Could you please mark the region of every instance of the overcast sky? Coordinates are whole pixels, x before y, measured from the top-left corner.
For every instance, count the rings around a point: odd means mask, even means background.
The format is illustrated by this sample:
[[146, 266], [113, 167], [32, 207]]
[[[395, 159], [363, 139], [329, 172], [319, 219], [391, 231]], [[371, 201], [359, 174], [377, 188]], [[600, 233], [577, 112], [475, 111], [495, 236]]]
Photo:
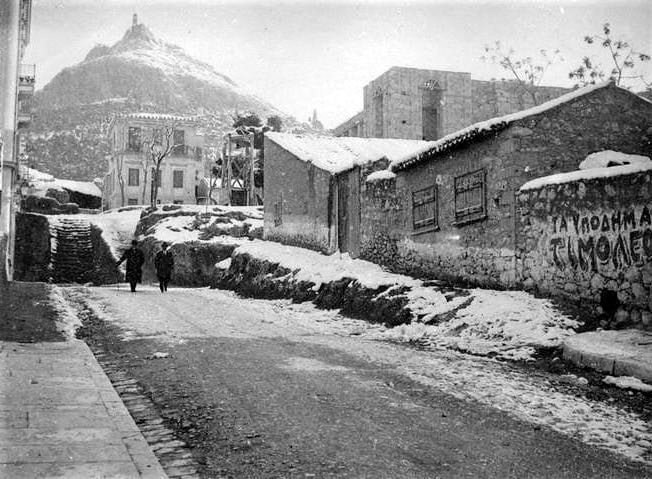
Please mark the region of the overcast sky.
[[[513, 47], [520, 56], [535, 55], [540, 49], [561, 50], [565, 61], [548, 70], [543, 84], [572, 86], [566, 74], [575, 67], [583, 55], [600, 53], [600, 47], [583, 43], [584, 35], [599, 33], [604, 22], [610, 22], [615, 36], [629, 41], [641, 51], [652, 53], [652, 0], [586, 1], [549, 1], [517, 0], [509, 2], [483, 1], [404, 1], [400, 2], [346, 1], [309, 2], [184, 0], [33, 0], [32, 35], [24, 62], [37, 64], [37, 88], [41, 88], [62, 68], [82, 61], [87, 52], [97, 43], [112, 44], [119, 40], [130, 25], [133, 12], [159, 38], [182, 47], [192, 56], [209, 63], [244, 87], [291, 115], [306, 120], [315, 108], [326, 127], [333, 127], [362, 109], [362, 87], [392, 66], [403, 66], [469, 72], [477, 79], [508, 77], [501, 69], [480, 60], [485, 46], [498, 40]], [[652, 62], [648, 62], [644, 74], [652, 81]], [[608, 58], [602, 56], [602, 62], [608, 67]]]

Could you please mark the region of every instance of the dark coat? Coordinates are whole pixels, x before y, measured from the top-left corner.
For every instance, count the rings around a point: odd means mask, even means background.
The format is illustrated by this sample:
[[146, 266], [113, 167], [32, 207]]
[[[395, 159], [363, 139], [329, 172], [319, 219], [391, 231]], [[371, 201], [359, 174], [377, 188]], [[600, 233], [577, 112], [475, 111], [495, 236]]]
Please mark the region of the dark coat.
[[162, 278], [169, 279], [171, 276], [174, 264], [174, 259], [171, 252], [168, 250], [161, 250], [156, 254], [155, 259], [155, 266], [158, 278]]
[[140, 283], [142, 279], [142, 266], [144, 262], [144, 253], [139, 249], [133, 246], [127, 250], [126, 250], [118, 262], [118, 265], [126, 260], [126, 280], [129, 282], [135, 281]]

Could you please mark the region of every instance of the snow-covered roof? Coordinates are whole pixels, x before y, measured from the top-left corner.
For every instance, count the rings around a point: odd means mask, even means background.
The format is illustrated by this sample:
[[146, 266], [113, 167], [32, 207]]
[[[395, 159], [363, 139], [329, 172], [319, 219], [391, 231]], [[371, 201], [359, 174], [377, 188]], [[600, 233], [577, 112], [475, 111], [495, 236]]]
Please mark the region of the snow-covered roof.
[[545, 112], [602, 88], [613, 85], [612, 81], [594, 85], [590, 85], [577, 89], [566, 94], [537, 106], [514, 113], [476, 123], [445, 136], [438, 140], [428, 142], [418, 151], [403, 156], [391, 162], [390, 167], [392, 171], [400, 170], [429, 159], [434, 155], [446, 151], [452, 147], [466, 143], [472, 140], [489, 136], [504, 129], [515, 121]]
[[68, 180], [57, 179], [55, 182], [58, 186], [65, 189], [86, 195], [98, 197], [102, 198], [102, 192], [98, 186], [91, 182], [87, 182]]
[[193, 122], [197, 120], [197, 118], [193, 116], [185, 116], [169, 114], [165, 114], [144, 112], [140, 112], [121, 115], [118, 117], [127, 118], [149, 120], [166, 121], [189, 122]]
[[58, 189], [64, 189], [95, 197], [102, 197], [102, 192], [98, 186], [92, 182], [88, 182], [69, 180], [59, 179], [49, 174], [30, 168], [21, 167], [21, 176], [29, 182], [33, 186], [34, 192], [41, 191], [44, 195], [48, 188]]
[[426, 145], [425, 141], [398, 139], [343, 137], [332, 137], [312, 135], [302, 135], [273, 132], [268, 132], [265, 136], [301, 160], [314, 164], [316, 167], [334, 174], [348, 170], [356, 166], [376, 161], [382, 158], [387, 158], [390, 162], [418, 151]]
[[606, 178], [630, 174], [652, 170], [652, 162], [647, 163], [641, 163], [619, 166], [596, 168], [579, 170], [537, 178], [526, 183], [520, 187], [519, 191], [534, 190], [550, 185], [602, 178]]

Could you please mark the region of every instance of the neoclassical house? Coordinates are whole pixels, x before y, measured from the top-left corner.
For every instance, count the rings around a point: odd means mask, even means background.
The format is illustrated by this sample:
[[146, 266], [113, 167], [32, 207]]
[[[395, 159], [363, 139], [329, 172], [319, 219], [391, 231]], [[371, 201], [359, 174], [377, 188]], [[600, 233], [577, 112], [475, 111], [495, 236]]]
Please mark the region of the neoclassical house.
[[108, 171], [104, 179], [103, 201], [104, 207], [108, 209], [130, 205], [150, 204], [151, 199], [155, 167], [149, 154], [149, 146], [152, 142], [163, 149], [166, 142], [166, 131], [170, 131], [170, 141], [175, 146], [162, 163], [159, 173], [157, 203], [196, 204], [197, 187], [201, 179], [205, 176], [202, 150], [204, 143], [204, 137], [198, 134], [196, 120], [192, 117], [147, 113], [134, 113], [115, 117], [111, 122], [108, 131], [113, 153], [108, 157]]

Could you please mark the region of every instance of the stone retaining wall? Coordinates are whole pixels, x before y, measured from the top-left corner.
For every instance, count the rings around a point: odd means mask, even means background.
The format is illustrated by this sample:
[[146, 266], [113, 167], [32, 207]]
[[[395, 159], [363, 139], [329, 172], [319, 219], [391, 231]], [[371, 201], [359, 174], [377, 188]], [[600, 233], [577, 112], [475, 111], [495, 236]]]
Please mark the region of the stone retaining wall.
[[[648, 172], [550, 185], [533, 190], [525, 191], [518, 196], [517, 247], [516, 251], [520, 278], [525, 288], [581, 302], [603, 315], [603, 326], [616, 327], [632, 326], [652, 330], [652, 173]], [[602, 301], [604, 308], [597, 308]]]
[[227, 270], [216, 270], [211, 283], [211, 288], [231, 289], [244, 296], [265, 299], [274, 299], [289, 298], [296, 302], [312, 301], [318, 308], [331, 309], [339, 309], [343, 315], [392, 326], [409, 323], [414, 319], [413, 314], [406, 306], [409, 302], [404, 290], [399, 289], [379, 298], [377, 296], [386, 290], [388, 286], [373, 290], [367, 289], [351, 278], [343, 278], [342, 280], [324, 284], [316, 291], [313, 282], [297, 281], [292, 277], [292, 271], [278, 264], [255, 258], [247, 254], [235, 254]]

